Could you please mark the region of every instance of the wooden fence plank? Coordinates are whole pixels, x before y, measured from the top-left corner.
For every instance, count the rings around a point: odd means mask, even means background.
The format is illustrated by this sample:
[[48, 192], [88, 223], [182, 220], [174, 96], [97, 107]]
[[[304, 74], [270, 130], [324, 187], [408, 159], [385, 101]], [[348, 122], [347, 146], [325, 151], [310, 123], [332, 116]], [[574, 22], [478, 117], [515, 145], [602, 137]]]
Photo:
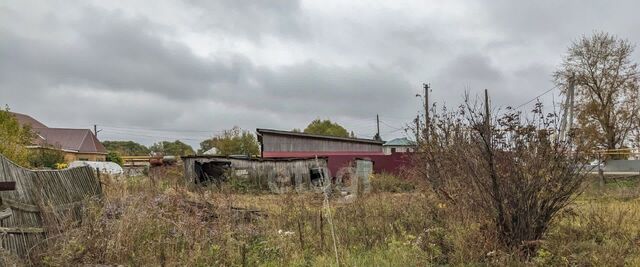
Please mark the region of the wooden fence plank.
[[[98, 180], [90, 167], [83, 167], [54, 171], [33, 171], [22, 168], [0, 155], [0, 182], [10, 182], [3, 187], [15, 189], [11, 191], [0, 191], [0, 202], [4, 207], [9, 209], [10, 216], [0, 216], [0, 247], [20, 257], [25, 257], [29, 249], [42, 241], [46, 236], [47, 225], [44, 225], [45, 218], [62, 214], [68, 215], [73, 220], [80, 221], [82, 214], [77, 211], [85, 199], [96, 196], [100, 197], [102, 193]], [[2, 209], [4, 215], [6, 210]]]

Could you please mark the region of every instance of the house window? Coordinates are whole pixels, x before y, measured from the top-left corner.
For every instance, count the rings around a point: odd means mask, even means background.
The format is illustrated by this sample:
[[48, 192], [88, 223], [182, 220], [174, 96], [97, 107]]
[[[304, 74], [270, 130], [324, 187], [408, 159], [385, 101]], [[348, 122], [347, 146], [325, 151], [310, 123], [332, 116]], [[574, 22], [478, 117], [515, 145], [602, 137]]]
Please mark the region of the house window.
[[396, 153], [396, 148], [391, 148], [391, 153]]

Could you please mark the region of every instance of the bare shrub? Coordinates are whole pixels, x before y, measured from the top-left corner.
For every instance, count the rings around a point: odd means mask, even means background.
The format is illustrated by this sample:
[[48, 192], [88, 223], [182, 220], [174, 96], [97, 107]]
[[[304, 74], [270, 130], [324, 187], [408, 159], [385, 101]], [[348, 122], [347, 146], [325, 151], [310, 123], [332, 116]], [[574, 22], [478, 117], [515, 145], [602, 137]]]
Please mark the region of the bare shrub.
[[485, 223], [486, 235], [496, 239], [496, 246], [528, 256], [534, 251], [556, 214], [570, 202], [580, 192], [585, 173], [579, 151], [575, 151], [570, 140], [561, 140], [558, 136], [558, 115], [542, 113], [542, 105], [538, 103], [529, 117], [509, 108], [501, 115], [492, 117], [487, 115], [489, 109], [471, 101], [466, 97], [466, 103], [453, 112], [444, 108], [433, 116], [427, 136], [422, 137], [420, 148], [416, 156], [417, 170], [440, 200], [455, 207], [474, 223]]

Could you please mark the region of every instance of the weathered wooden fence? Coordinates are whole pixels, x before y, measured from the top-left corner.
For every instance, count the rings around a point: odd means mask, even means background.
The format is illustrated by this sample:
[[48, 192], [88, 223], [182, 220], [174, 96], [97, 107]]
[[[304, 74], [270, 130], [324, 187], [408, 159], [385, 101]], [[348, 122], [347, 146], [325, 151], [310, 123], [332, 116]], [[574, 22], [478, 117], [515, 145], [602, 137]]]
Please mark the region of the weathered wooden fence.
[[26, 257], [31, 248], [40, 244], [46, 237], [51, 223], [61, 219], [76, 221], [80, 221], [82, 214], [82, 203], [90, 197], [101, 197], [102, 193], [101, 185], [93, 170], [88, 166], [56, 171], [36, 171], [23, 168], [0, 155], [0, 182], [15, 181], [15, 190], [7, 191], [0, 191], [0, 249], [4, 249], [21, 257]]

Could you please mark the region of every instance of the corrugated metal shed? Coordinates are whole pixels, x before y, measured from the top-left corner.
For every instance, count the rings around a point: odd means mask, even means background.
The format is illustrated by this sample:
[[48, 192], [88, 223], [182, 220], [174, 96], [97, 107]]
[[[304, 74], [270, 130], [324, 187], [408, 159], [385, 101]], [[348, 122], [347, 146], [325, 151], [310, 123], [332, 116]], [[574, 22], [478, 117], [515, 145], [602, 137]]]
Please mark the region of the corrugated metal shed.
[[294, 132], [265, 129], [257, 129], [258, 139], [261, 145], [262, 157], [267, 158], [304, 157], [336, 155], [383, 155], [383, 142], [371, 139], [351, 138], [327, 136]]

